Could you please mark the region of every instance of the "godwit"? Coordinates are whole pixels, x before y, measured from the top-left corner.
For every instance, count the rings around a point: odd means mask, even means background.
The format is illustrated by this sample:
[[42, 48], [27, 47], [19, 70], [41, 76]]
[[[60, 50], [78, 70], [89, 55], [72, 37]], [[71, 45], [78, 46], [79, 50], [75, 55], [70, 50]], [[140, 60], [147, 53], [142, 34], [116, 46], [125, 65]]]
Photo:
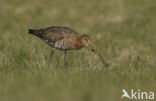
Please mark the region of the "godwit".
[[50, 27], [42, 29], [29, 29], [29, 34], [32, 34], [38, 37], [46, 43], [52, 47], [51, 57], [52, 55], [53, 57], [54, 51], [55, 48], [61, 50], [63, 50], [65, 54], [64, 60], [65, 62], [65, 66], [67, 63], [67, 51], [70, 50], [78, 50], [85, 46], [91, 49], [91, 51], [95, 53], [96, 56], [100, 59], [103, 64], [105, 64], [105, 62], [101, 56], [97, 53], [93, 46], [89, 37], [90, 36], [83, 34], [85, 35], [78, 36], [77, 32], [70, 28], [63, 26], [52, 26], [54, 27]]

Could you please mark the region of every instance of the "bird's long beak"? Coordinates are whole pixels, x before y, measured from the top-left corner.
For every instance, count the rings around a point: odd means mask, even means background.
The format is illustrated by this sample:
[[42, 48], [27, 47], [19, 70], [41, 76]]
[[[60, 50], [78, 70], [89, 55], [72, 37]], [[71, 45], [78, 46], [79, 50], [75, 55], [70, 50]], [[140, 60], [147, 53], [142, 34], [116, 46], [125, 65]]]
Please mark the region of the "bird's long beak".
[[104, 61], [104, 60], [97, 52], [94, 48], [93, 45], [90, 44], [89, 46], [92, 52], [96, 53], [95, 54], [104, 65], [107, 63]]

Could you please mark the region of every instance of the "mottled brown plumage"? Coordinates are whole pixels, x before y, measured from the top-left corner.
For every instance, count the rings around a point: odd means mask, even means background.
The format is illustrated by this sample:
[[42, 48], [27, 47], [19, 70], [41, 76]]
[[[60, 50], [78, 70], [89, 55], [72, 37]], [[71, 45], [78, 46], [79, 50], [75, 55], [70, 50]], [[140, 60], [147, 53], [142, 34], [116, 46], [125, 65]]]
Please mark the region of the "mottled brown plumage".
[[[66, 55], [68, 50], [76, 50], [80, 49], [85, 46], [90, 48], [100, 59], [104, 64], [105, 62], [102, 58], [95, 50], [92, 44], [91, 43], [89, 36], [85, 35], [78, 36], [77, 32], [74, 30], [68, 27], [62, 26], [54, 26], [52, 27], [48, 27], [48, 28], [33, 30], [35, 29], [29, 29], [29, 33], [34, 35], [38, 37], [49, 45], [53, 48], [55, 48], [60, 50], [64, 50], [65, 52], [65, 65], [67, 62], [67, 57]], [[54, 51], [53, 49], [52, 54], [53, 56]]]

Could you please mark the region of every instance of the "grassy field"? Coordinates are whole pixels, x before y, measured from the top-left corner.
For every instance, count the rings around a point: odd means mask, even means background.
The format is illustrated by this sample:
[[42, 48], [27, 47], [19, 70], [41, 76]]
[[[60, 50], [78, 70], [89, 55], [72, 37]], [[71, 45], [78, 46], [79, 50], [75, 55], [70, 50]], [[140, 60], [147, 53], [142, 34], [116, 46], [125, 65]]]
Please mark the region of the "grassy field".
[[[132, 89], [146, 91], [154, 91], [156, 94], [156, 0], [81, 0], [9, 0], [0, 0], [0, 101], [121, 101], [122, 88], [129, 90]], [[55, 25], [61, 25], [70, 27], [76, 30], [80, 35], [85, 33], [90, 36], [95, 47], [102, 57], [111, 65], [107, 68], [103, 66], [89, 49], [83, 48], [82, 50], [69, 52], [69, 65], [64, 68], [64, 54], [60, 51], [56, 51], [52, 61], [49, 63], [51, 48], [36, 37], [27, 34], [27, 30], [30, 28], [44, 28]]]

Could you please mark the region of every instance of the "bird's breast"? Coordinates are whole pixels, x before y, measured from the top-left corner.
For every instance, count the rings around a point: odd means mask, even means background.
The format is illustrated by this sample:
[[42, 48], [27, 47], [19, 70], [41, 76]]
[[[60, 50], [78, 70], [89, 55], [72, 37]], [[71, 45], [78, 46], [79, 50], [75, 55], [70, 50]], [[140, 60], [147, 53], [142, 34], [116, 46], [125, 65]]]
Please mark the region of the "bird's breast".
[[54, 47], [61, 50], [75, 50], [79, 49], [83, 47], [82, 45], [77, 44], [76, 40], [70, 39], [66, 39], [65, 37], [65, 39], [55, 42], [55, 43]]

